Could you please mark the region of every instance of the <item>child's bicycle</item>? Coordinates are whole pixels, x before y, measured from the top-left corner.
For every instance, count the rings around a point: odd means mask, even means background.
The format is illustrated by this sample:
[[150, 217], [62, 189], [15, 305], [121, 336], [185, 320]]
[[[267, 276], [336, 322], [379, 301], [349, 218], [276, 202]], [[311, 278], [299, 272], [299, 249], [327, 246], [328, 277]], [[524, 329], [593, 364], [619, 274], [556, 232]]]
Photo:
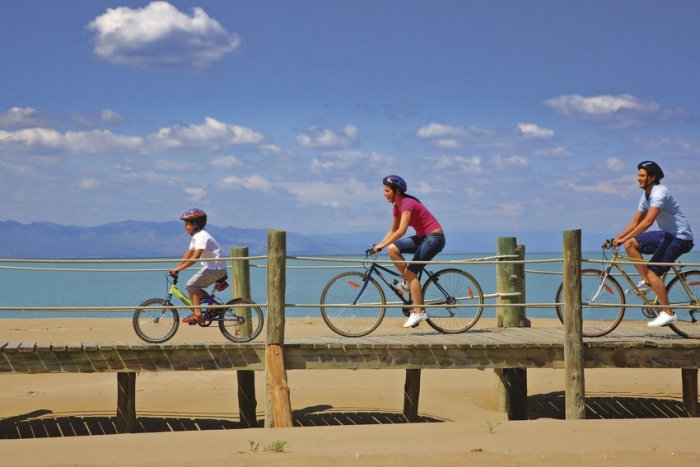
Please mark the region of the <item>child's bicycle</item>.
[[[366, 272], [344, 272], [332, 278], [325, 287], [321, 295], [320, 304], [321, 315], [328, 326], [337, 334], [347, 337], [360, 337], [368, 334], [378, 327], [385, 315], [387, 302], [383, 289], [375, 277], [377, 277], [395, 294], [399, 301], [388, 303], [392, 305], [405, 305], [401, 308], [404, 315], [408, 316], [412, 303], [408, 294], [403, 294], [397, 287], [402, 279], [401, 274], [374, 262], [363, 263]], [[427, 323], [436, 330], [443, 333], [461, 333], [475, 325], [482, 313], [484, 298], [481, 287], [474, 277], [462, 270], [449, 268], [433, 273], [424, 268], [423, 271], [428, 277], [422, 289], [425, 305], [446, 305], [442, 307], [425, 307], [428, 314]], [[365, 258], [374, 261], [377, 255], [371, 250], [367, 250]], [[477, 306], [458, 306], [470, 303]], [[387, 279], [383, 273], [392, 276]]]
[[[626, 292], [638, 296], [646, 307], [641, 308], [643, 313], [647, 318], [655, 318], [661, 307], [656, 296], [651, 299], [647, 298], [647, 293], [654, 295], [654, 291], [646, 292], [642, 291], [618, 262], [618, 260], [636, 261], [633, 258], [619, 254], [618, 247], [614, 247], [609, 239], [602, 244], [603, 269], [581, 269], [581, 285], [583, 337], [598, 337], [608, 334], [616, 328], [624, 317], [626, 304], [625, 293], [617, 280], [610, 274], [613, 266], [631, 287]], [[687, 338], [700, 339], [700, 325], [698, 321], [700, 310], [692, 307], [700, 305], [700, 271], [682, 271], [680, 266], [672, 266], [662, 277], [664, 284], [671, 270], [674, 277], [666, 284], [670, 305], [680, 307], [671, 309], [678, 315], [678, 321], [668, 326], [676, 333]], [[555, 303], [563, 303], [563, 282], [557, 290]], [[555, 306], [559, 321], [564, 322], [564, 306]], [[612, 250], [612, 257], [608, 259], [605, 250]]]
[[[232, 308], [216, 307], [211, 308], [212, 305], [222, 305], [221, 301], [215, 297], [215, 291], [224, 290], [228, 285], [225, 277], [215, 283], [208, 298], [201, 300], [202, 312], [204, 319], [204, 323], [197, 323], [202, 327], [208, 327], [214, 322], [218, 322], [220, 332], [230, 341], [240, 343], [252, 341], [261, 333], [264, 321], [263, 313], [260, 307], [251, 301], [243, 298], [236, 298], [225, 303]], [[146, 342], [153, 343], [164, 343], [173, 337], [179, 328], [180, 320], [178, 310], [173, 306], [172, 297], [176, 297], [186, 306], [192, 306], [190, 299], [177, 288], [178, 275], [166, 274], [167, 291], [165, 298], [151, 298], [142, 302], [136, 309], [133, 316], [133, 327], [137, 335]]]

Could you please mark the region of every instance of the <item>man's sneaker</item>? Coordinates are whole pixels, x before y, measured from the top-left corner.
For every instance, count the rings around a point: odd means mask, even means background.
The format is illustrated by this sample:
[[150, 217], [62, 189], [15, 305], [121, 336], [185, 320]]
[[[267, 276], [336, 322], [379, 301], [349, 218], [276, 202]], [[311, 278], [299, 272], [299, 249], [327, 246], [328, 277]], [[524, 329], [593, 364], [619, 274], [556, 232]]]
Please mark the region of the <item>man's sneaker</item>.
[[668, 325], [677, 322], [678, 318], [676, 314], [670, 315], [665, 312], [660, 312], [656, 318], [648, 323], [648, 327], [659, 327]]
[[410, 316], [403, 326], [405, 328], [409, 328], [414, 327], [426, 320], [428, 317], [426, 312], [413, 311]]
[[409, 300], [410, 298], [410, 291], [408, 285], [405, 281], [394, 283], [397, 290], [405, 300]]

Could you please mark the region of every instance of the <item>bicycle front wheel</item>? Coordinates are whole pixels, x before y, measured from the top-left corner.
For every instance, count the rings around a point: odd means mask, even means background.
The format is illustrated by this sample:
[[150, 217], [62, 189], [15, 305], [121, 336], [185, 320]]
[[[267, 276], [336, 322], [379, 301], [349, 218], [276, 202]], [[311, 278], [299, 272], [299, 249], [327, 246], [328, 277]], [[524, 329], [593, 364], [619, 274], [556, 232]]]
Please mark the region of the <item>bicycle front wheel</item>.
[[360, 337], [368, 334], [378, 327], [384, 317], [386, 300], [384, 293], [377, 281], [358, 272], [346, 272], [338, 275], [330, 280], [323, 290], [320, 301], [322, 318], [331, 329], [338, 334], [347, 337]]
[[427, 305], [446, 305], [442, 307], [430, 307], [426, 308], [428, 315], [428, 324], [436, 330], [443, 333], [461, 333], [474, 326], [482, 314], [484, 299], [482, 290], [476, 279], [467, 272], [457, 269], [444, 269], [432, 275], [423, 286], [423, 302]]
[[[671, 305], [700, 305], [700, 271], [690, 271], [682, 273], [685, 281], [692, 294], [690, 298], [678, 277], [673, 278], [667, 286], [669, 301]], [[669, 326], [673, 331], [682, 336], [687, 338], [700, 339], [700, 309], [688, 309], [677, 308], [673, 309], [678, 317], [678, 321]]]
[[163, 298], [151, 298], [141, 303], [135, 311], [132, 320], [133, 327], [137, 335], [143, 340], [150, 343], [162, 343], [167, 341], [173, 337], [177, 331], [179, 326], [179, 315], [177, 309], [173, 308], [165, 308], [169, 305]]
[[239, 343], [252, 341], [260, 334], [263, 328], [264, 316], [260, 307], [250, 300], [243, 298], [236, 298], [226, 303], [227, 306], [249, 304], [251, 307], [244, 307], [220, 308], [218, 322], [221, 333], [230, 341]]
[[[595, 269], [582, 269], [581, 274], [582, 330], [583, 337], [598, 337], [608, 334], [617, 327], [623, 318], [625, 310], [625, 299], [623, 290], [617, 281], [608, 274], [603, 282], [603, 272]], [[560, 322], [564, 325], [564, 306], [556, 305], [556, 311]], [[563, 303], [563, 282], [557, 290], [555, 303]]]

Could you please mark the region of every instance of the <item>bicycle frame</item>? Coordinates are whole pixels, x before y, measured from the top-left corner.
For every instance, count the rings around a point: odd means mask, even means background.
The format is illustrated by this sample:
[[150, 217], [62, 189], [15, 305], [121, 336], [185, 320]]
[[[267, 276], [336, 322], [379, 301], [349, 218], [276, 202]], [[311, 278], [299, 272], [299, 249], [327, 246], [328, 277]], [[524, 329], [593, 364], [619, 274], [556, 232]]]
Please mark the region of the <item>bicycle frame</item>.
[[[192, 300], [177, 287], [177, 278], [174, 278], [172, 282], [170, 282], [170, 286], [166, 295], [165, 300], [169, 306], [173, 306], [172, 299], [173, 296], [177, 297], [185, 306], [192, 307]], [[216, 299], [214, 290], [210, 294], [208, 291], [208, 297], [203, 300], [200, 305], [204, 308], [213, 305], [221, 305], [220, 301]], [[208, 317], [208, 310], [203, 310], [203, 313], [206, 319], [213, 321], [221, 320], [219, 317]]]

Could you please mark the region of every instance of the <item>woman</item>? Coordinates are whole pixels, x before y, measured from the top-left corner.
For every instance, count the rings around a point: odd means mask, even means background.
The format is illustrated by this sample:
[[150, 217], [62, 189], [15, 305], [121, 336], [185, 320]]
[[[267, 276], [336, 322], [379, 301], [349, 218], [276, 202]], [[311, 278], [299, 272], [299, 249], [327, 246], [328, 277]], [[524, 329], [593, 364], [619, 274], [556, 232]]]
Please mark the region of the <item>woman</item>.
[[[405, 328], [414, 327], [427, 319], [427, 315], [423, 306], [423, 297], [418, 276], [425, 264], [411, 264], [407, 265], [401, 253], [414, 253], [413, 261], [429, 261], [444, 248], [445, 238], [443, 230], [440, 224], [425, 206], [416, 198], [406, 193], [407, 185], [403, 178], [397, 175], [388, 175], [383, 179], [384, 195], [387, 201], [393, 204], [393, 220], [391, 228], [382, 240], [373, 246], [373, 250], [377, 253], [388, 246], [388, 254], [403, 277], [411, 294], [413, 306], [408, 319], [404, 325]], [[414, 228], [415, 235], [404, 238], [409, 226]]]

